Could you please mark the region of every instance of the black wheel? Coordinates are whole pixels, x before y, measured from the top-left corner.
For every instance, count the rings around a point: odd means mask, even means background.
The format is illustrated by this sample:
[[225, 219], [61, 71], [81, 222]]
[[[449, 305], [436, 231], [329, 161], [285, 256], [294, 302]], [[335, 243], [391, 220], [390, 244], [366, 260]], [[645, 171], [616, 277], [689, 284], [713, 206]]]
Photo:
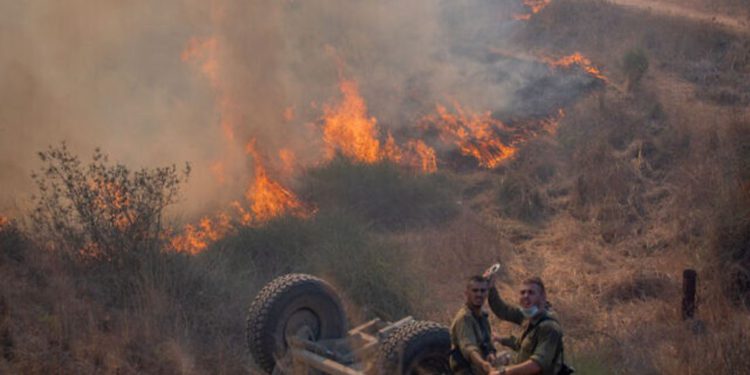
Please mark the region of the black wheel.
[[421, 375], [452, 374], [449, 367], [450, 337], [447, 327], [434, 322], [424, 321], [415, 321], [406, 324], [384, 339], [380, 349], [380, 363], [381, 373], [386, 374]]
[[288, 338], [297, 337], [314, 340], [342, 338], [347, 332], [346, 316], [340, 300], [334, 289], [326, 282], [313, 276], [302, 274], [290, 274], [276, 278], [261, 289], [248, 310], [247, 323], [247, 341], [251, 355], [258, 366], [269, 373], [273, 372], [277, 359], [283, 358], [288, 348]]

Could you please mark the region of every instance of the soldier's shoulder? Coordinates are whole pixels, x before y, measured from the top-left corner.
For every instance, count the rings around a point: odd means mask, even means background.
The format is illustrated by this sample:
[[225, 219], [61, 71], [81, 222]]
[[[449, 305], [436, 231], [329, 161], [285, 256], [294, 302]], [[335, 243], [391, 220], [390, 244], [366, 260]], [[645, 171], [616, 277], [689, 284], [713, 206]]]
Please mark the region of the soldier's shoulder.
[[454, 316], [453, 321], [452, 319], [453, 324], [456, 324], [457, 322], [461, 322], [465, 320], [470, 317], [471, 312], [465, 307], [467, 306], [462, 306], [456, 313]]
[[539, 323], [538, 328], [541, 331], [547, 333], [557, 333], [562, 334], [562, 327], [555, 313], [548, 313], [547, 317]]

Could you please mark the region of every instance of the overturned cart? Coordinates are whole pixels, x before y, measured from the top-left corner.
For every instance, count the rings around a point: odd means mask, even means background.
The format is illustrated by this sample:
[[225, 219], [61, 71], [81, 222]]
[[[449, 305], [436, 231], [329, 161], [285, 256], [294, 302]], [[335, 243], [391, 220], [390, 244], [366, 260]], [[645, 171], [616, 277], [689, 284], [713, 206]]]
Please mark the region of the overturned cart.
[[449, 374], [448, 358], [450, 349], [450, 340], [448, 330], [438, 323], [417, 320], [407, 317], [396, 322], [385, 322], [377, 318], [351, 329], [347, 329], [347, 319], [340, 299], [334, 288], [321, 279], [306, 274], [288, 274], [275, 279], [263, 287], [250, 306], [247, 319], [247, 340], [252, 357], [260, 368], [270, 374], [334, 374], [338, 375], [373, 374]]

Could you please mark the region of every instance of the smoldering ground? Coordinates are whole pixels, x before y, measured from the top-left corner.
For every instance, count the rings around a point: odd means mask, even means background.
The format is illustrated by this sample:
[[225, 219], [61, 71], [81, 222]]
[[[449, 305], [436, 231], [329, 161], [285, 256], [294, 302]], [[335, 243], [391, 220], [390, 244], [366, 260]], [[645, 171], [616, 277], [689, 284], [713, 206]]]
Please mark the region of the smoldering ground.
[[[277, 153], [282, 147], [294, 151], [298, 163], [307, 164], [321, 159], [323, 147], [317, 122], [324, 106], [337, 98], [340, 78], [357, 80], [368, 107], [380, 127], [411, 127], [438, 103], [468, 103], [473, 110], [507, 113], [519, 104], [519, 94], [553, 99], [537, 101], [533, 109], [521, 108], [525, 115], [541, 115], [561, 103], [555, 95], [566, 97], [588, 83], [581, 76], [541, 95], [532, 88], [550, 74], [544, 65], [491, 52], [509, 50], [506, 40], [522, 23], [512, 18], [520, 4], [490, 3], [458, 3], [450, 1], [280, 1], [186, 0], [114, 2], [104, 1], [93, 3], [78, 0], [62, 3], [53, 1], [3, 2], [0, 6], [0, 39], [4, 47], [0, 59], [0, 178], [4, 184], [0, 205], [4, 211], [24, 206], [24, 194], [33, 188], [29, 174], [38, 164], [36, 152], [64, 140], [81, 156], [87, 156], [98, 145], [122, 164], [147, 167], [189, 161], [194, 169], [179, 212], [191, 216], [225, 203], [226, 197], [239, 196], [252, 177], [252, 165], [244, 151], [245, 144], [254, 138], [271, 163], [280, 163]], [[203, 49], [191, 55], [190, 47]]]

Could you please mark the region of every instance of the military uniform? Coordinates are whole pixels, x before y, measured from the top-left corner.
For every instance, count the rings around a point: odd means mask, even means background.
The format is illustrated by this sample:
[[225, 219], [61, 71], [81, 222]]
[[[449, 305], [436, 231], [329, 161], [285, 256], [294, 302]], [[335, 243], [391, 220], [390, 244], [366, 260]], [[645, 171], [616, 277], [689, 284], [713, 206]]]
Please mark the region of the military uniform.
[[483, 369], [470, 361], [471, 356], [471, 352], [476, 351], [480, 353], [482, 358], [486, 359], [489, 354], [496, 352], [491, 342], [492, 338], [490, 326], [487, 313], [483, 311], [479, 316], [475, 315], [467, 306], [463, 306], [457, 313], [452, 321], [450, 330], [451, 338], [451, 347], [450, 366], [455, 375], [476, 375], [485, 374]]
[[550, 311], [545, 311], [531, 319], [526, 319], [519, 307], [508, 305], [499, 295], [496, 288], [492, 287], [489, 292], [488, 302], [491, 309], [499, 318], [521, 325], [524, 329], [524, 333], [521, 338], [516, 340], [515, 345], [516, 354], [512, 364], [518, 364], [530, 359], [537, 363], [542, 369], [541, 375], [556, 375], [562, 366], [562, 330], [557, 320], [557, 315]]

